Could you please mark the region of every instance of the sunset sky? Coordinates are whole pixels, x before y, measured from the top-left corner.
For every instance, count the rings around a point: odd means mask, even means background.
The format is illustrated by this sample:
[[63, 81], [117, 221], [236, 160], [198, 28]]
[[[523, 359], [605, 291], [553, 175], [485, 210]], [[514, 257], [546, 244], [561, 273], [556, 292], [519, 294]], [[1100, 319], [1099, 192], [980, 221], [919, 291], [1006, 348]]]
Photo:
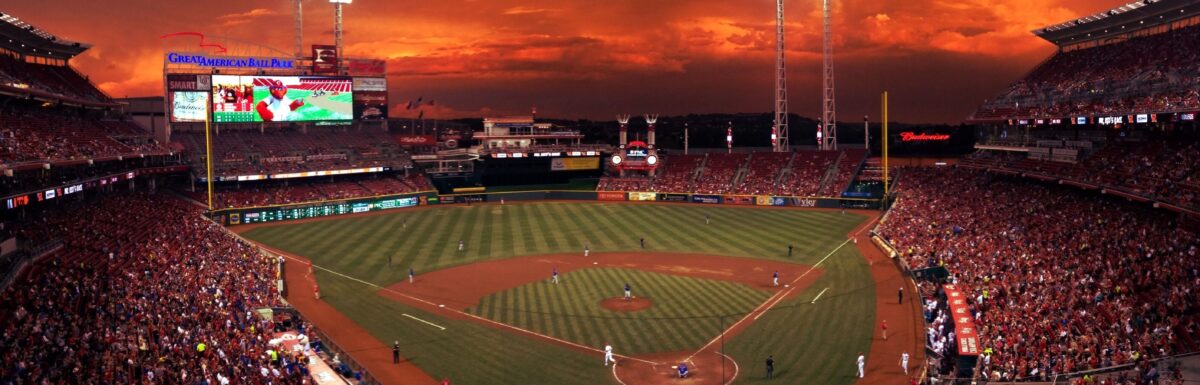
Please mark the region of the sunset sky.
[[[346, 56], [386, 58], [393, 116], [403, 116], [404, 101], [421, 96], [438, 101], [426, 117], [474, 117], [526, 113], [535, 105], [541, 117], [609, 119], [616, 113], [764, 112], [772, 109], [774, 0], [436, 0], [356, 0], [345, 9]], [[879, 92], [889, 90], [893, 120], [912, 122], [955, 123], [1055, 51], [1052, 45], [1032, 35], [1029, 30], [1118, 6], [1121, 0], [834, 0], [835, 61], [839, 120], [858, 121], [864, 115], [879, 116]], [[94, 44], [72, 64], [114, 97], [161, 95], [163, 44], [158, 37], [171, 32], [193, 31], [226, 36], [293, 51], [293, 19], [290, 0], [225, 1], [125, 0], [38, 0], [7, 3], [0, 9], [61, 37]], [[820, 114], [820, 0], [790, 0], [786, 3], [790, 110], [812, 118]], [[305, 0], [305, 44], [333, 44], [333, 11], [327, 0]]]

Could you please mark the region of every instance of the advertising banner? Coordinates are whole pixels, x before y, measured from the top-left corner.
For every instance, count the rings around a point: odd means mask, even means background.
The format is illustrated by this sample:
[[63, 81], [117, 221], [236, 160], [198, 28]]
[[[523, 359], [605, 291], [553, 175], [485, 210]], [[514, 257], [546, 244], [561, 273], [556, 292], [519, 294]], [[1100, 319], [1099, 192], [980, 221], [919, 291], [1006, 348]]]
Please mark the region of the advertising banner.
[[756, 205], [765, 206], [772, 206], [773, 204], [773, 200], [768, 196], [755, 196], [755, 203]]
[[337, 74], [338, 59], [336, 46], [332, 45], [312, 45], [312, 71], [316, 74]]
[[657, 193], [652, 192], [629, 192], [629, 201], [652, 201], [656, 200]]
[[394, 135], [394, 139], [396, 143], [402, 146], [413, 147], [437, 146], [436, 138], [432, 135]]
[[625, 200], [625, 193], [616, 191], [601, 191], [596, 193], [596, 200], [607, 201], [621, 201]]
[[212, 91], [213, 121], [220, 123], [233, 122], [325, 121], [336, 120], [350, 120], [353, 116], [352, 82], [350, 78], [310, 76], [248, 76], [214, 75], [212, 79]]
[[388, 95], [386, 91], [361, 91], [357, 88], [354, 88], [353, 99], [354, 118], [360, 120], [386, 120], [388, 116]]
[[958, 352], [960, 356], [979, 356], [979, 351], [978, 331], [975, 326], [973, 317], [970, 311], [967, 301], [966, 289], [953, 284], [942, 285], [947, 298], [947, 303], [955, 328], [956, 344], [958, 347]]
[[364, 77], [357, 77], [353, 79], [353, 90], [357, 92], [360, 91], [377, 91], [384, 92], [388, 91], [387, 86], [386, 78]]
[[191, 91], [174, 91], [170, 93], [170, 107], [171, 114], [170, 119], [172, 123], [185, 122], [203, 122], [207, 120], [207, 108], [209, 101], [209, 93], [205, 92]]
[[675, 202], [688, 202], [688, 194], [670, 194], [664, 193], [658, 195], [658, 200], [662, 201]]
[[729, 195], [724, 197], [724, 204], [745, 205], [755, 205], [755, 198], [752, 196], [737, 196]]
[[599, 168], [599, 157], [586, 157], [582, 158], [553, 158], [551, 161], [551, 171], [595, 170]]
[[808, 198], [786, 197], [772, 197], [772, 205], [777, 206], [785, 206], [808, 207], [817, 207], [817, 200]]
[[183, 74], [169, 74], [166, 79], [167, 83], [167, 89], [171, 91], [208, 91], [211, 87], [211, 78], [207, 75]]
[[379, 74], [384, 74], [386, 65], [385, 60], [368, 59], [348, 59], [348, 70], [352, 73]]
[[722, 202], [721, 196], [713, 195], [699, 195], [693, 194], [691, 197], [693, 203], [718, 204]]

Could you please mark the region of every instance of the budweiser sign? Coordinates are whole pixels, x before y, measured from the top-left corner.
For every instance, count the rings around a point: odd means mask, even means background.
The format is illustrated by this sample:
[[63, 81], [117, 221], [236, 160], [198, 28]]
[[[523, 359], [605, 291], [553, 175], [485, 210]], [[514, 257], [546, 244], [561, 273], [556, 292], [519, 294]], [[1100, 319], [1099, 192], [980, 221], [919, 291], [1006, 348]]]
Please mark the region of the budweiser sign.
[[908, 132], [901, 132], [900, 134], [902, 142], [919, 141], [947, 141], [950, 139], [950, 135], [946, 134], [932, 134]]
[[395, 137], [397, 143], [404, 146], [432, 146], [436, 145], [436, 140], [433, 135], [400, 135]]

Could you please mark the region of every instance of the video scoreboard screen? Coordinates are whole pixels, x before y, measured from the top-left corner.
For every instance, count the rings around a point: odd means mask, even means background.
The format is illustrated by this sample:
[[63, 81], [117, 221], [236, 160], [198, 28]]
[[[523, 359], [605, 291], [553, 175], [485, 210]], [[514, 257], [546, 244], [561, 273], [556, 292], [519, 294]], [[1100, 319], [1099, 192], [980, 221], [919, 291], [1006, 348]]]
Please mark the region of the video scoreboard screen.
[[400, 208], [418, 206], [419, 197], [404, 197], [402, 198], [390, 198], [371, 201], [343, 202], [304, 207], [282, 208], [273, 208], [257, 210], [248, 210], [240, 212], [240, 223], [247, 224], [303, 219], [375, 211]]

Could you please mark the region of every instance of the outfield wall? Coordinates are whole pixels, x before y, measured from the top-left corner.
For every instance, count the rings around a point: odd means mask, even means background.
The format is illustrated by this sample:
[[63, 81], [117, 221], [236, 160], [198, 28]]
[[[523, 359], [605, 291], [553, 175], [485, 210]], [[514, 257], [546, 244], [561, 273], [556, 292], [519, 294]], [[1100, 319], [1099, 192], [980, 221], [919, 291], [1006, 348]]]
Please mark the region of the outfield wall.
[[327, 217], [419, 206], [456, 204], [520, 202], [548, 200], [569, 201], [646, 202], [668, 202], [707, 205], [767, 206], [835, 209], [840, 208], [875, 209], [880, 207], [878, 200], [857, 198], [811, 197], [754, 195], [712, 194], [600, 191], [535, 190], [510, 192], [451, 194], [440, 195], [433, 191], [341, 200], [307, 202], [296, 204], [214, 210], [209, 214], [216, 221], [227, 226]]

